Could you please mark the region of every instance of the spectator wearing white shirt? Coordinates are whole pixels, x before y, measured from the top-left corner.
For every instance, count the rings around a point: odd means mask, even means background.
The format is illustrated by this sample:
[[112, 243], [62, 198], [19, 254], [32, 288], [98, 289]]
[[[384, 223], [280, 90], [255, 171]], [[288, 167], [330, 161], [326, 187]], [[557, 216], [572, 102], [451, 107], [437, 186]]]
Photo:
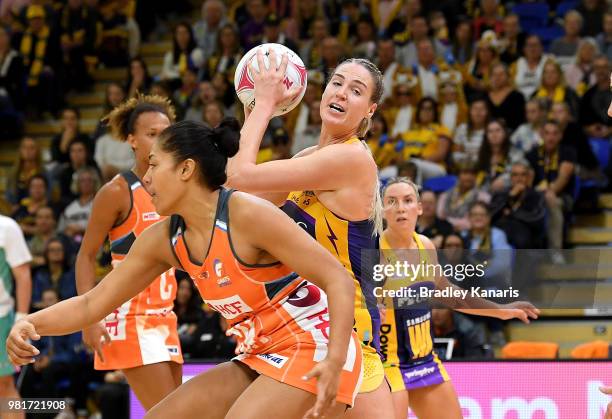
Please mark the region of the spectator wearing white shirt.
[[515, 87], [524, 95], [525, 99], [529, 99], [539, 86], [543, 71], [544, 65], [551, 56], [547, 54], [543, 54], [543, 47], [541, 41], [537, 35], [531, 35], [526, 38], [525, 45], [523, 49], [523, 56], [514, 63], [511, 68], [511, 73], [513, 76]]
[[76, 171], [76, 181], [72, 186], [78, 197], [68, 205], [61, 216], [58, 230], [74, 240], [78, 243], [80, 243], [87, 227], [93, 206], [93, 202], [96, 192], [101, 186], [101, 181], [97, 171], [89, 166]]
[[205, 61], [210, 58], [216, 51], [218, 41], [217, 40], [220, 28], [225, 25], [227, 12], [225, 4], [219, 0], [207, 0], [203, 2], [201, 10], [201, 19], [193, 25], [194, 38], [198, 46], [201, 50]]

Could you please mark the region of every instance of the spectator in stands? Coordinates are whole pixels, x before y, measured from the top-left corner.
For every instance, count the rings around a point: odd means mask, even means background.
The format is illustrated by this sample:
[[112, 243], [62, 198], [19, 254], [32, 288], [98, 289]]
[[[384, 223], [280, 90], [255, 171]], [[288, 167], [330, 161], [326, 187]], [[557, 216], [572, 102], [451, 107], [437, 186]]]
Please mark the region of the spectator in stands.
[[582, 127], [574, 121], [574, 117], [570, 114], [569, 109], [566, 103], [555, 103], [552, 108], [550, 114], [551, 119], [557, 122], [562, 132], [562, 137], [561, 144], [573, 148], [576, 153], [577, 173], [584, 179], [595, 177], [599, 169], [599, 164], [594, 154], [587, 137]]
[[32, 266], [34, 269], [45, 264], [45, 251], [48, 241], [53, 238], [59, 239], [62, 243], [64, 247], [66, 257], [70, 264], [73, 263], [75, 251], [75, 243], [67, 236], [60, 232], [56, 232], [57, 222], [54, 210], [48, 206], [42, 206], [36, 211], [35, 220], [35, 227], [34, 232], [28, 243], [29, 248], [32, 255]]
[[534, 147], [541, 143], [541, 138], [540, 131], [546, 119], [548, 111], [546, 101], [539, 99], [530, 99], [525, 105], [525, 114], [526, 122], [519, 126], [511, 135], [510, 140], [513, 147], [521, 150], [525, 153], [527, 153]]
[[317, 18], [311, 23], [309, 31], [311, 33], [309, 38], [301, 41], [300, 56], [303, 60], [307, 68], [318, 68], [322, 63], [322, 48], [323, 40], [329, 36], [329, 30], [327, 21], [323, 18]]
[[176, 89], [180, 84], [182, 76], [189, 67], [196, 68], [200, 68], [204, 62], [204, 58], [202, 50], [197, 47], [190, 24], [186, 22], [180, 22], [174, 30], [173, 43], [173, 49], [165, 54], [160, 78], [170, 83], [172, 90]]
[[117, 83], [112, 82], [106, 87], [103, 111], [91, 137], [96, 146], [96, 151], [99, 144], [99, 139], [104, 135], [108, 133], [108, 130], [104, 118], [111, 110], [122, 102], [125, 98], [125, 90]]
[[[1, 239], [0, 246], [0, 260], [3, 266], [2, 283], [0, 290], [0, 311], [2, 332], [3, 336], [8, 336], [13, 323], [25, 317], [29, 311], [31, 292], [31, 275], [30, 264], [31, 258], [22, 233], [16, 222], [8, 217], [0, 215], [0, 235]], [[0, 366], [0, 397], [7, 398], [18, 398], [19, 394], [16, 389], [14, 377], [15, 369], [9, 360], [7, 354], [3, 351]], [[19, 412], [13, 416], [20, 417]]]
[[540, 87], [536, 91], [533, 96], [533, 97], [547, 100], [550, 105], [560, 102], [566, 102], [568, 105], [572, 114], [578, 115], [579, 100], [575, 92], [569, 87], [565, 83], [562, 70], [560, 64], [550, 58], [544, 65]]
[[[384, 88], [381, 102], [386, 102], [389, 98], [393, 99], [392, 94], [395, 82], [399, 81], [399, 77], [403, 72], [403, 68], [396, 60], [396, 47], [392, 39], [382, 38], [377, 43], [376, 58], [375, 63], [383, 75], [383, 84]], [[416, 82], [416, 78], [412, 79]]]
[[[69, 396], [74, 399], [78, 408], [84, 408], [88, 391], [87, 384], [84, 380], [85, 375], [83, 369], [91, 367], [82, 360], [87, 359], [81, 340], [81, 332], [61, 336], [45, 336], [32, 343], [41, 352], [34, 363], [28, 366], [22, 376], [21, 389], [23, 397], [52, 397], [57, 398]], [[43, 308], [56, 304], [59, 300], [57, 293], [53, 288], [45, 290]], [[57, 383], [67, 379], [68, 389], [64, 390]]]
[[241, 44], [245, 49], [246, 52], [253, 47], [261, 43], [264, 32], [264, 22], [268, 13], [268, 9], [263, 0], [247, 0], [247, 8], [249, 15], [249, 19], [244, 24], [239, 27]]
[[294, 134], [291, 149], [291, 155], [294, 155], [303, 150], [309, 147], [317, 145], [318, 143], [321, 132], [321, 122], [320, 107], [321, 101], [318, 99], [311, 103], [308, 115], [308, 121], [302, 132], [297, 130], [297, 127]]
[[433, 56], [429, 61], [433, 62], [437, 59], [443, 59], [446, 52], [446, 48], [440, 41], [429, 38], [429, 26], [425, 17], [421, 15], [417, 15], [412, 18], [410, 22], [410, 42], [403, 46], [397, 48], [396, 56], [399, 64], [408, 68], [412, 68], [418, 65], [420, 60], [419, 59], [418, 45], [423, 41], [429, 40]]
[[293, 51], [297, 53], [299, 50], [298, 45], [289, 38], [287, 36], [281, 29], [281, 20], [279, 16], [275, 13], [271, 13], [266, 16], [264, 23], [264, 30], [262, 39], [260, 43], [276, 43], [281, 44], [285, 46]]
[[25, 72], [22, 58], [18, 52], [11, 48], [11, 37], [6, 28], [0, 25], [0, 113], [7, 113], [13, 110], [23, 110], [24, 90], [24, 84]]
[[[226, 115], [235, 115], [236, 104], [236, 94], [233, 86], [228, 79], [227, 75], [222, 73], [216, 73], [211, 80], [211, 82], [217, 93], [217, 99], [223, 103], [225, 110]], [[240, 105], [241, 110], [243, 105]]]
[[403, 133], [395, 150], [400, 152], [403, 160], [411, 159], [416, 164], [419, 169], [418, 180], [425, 180], [432, 177], [441, 176], [446, 174], [445, 165], [450, 149], [451, 141], [452, 137], [448, 129], [440, 124], [438, 111], [436, 101], [429, 97], [425, 97], [419, 101], [417, 107], [415, 121], [410, 131]]
[[181, 347], [183, 355], [187, 357], [193, 353], [195, 345], [203, 338], [207, 338], [209, 336], [197, 336], [195, 333], [201, 320], [204, 315], [202, 308], [202, 302], [190, 278], [185, 276], [178, 279], [177, 289], [177, 293], [173, 309], [177, 317], [177, 330], [179, 335]]
[[528, 35], [525, 40], [525, 44], [523, 48], [523, 56], [518, 59], [512, 66], [510, 70], [516, 89], [520, 91], [524, 96], [526, 100], [530, 98], [537, 89], [540, 83], [545, 63], [550, 59], [549, 55], [543, 53], [543, 47], [541, 41], [537, 35]]
[[[446, 308], [432, 309], [432, 318], [433, 332], [436, 338], [449, 339], [453, 340], [452, 359], [487, 359], [494, 358], [494, 353], [490, 345], [487, 340], [487, 331], [484, 322], [475, 322], [470, 317]], [[439, 354], [445, 359], [445, 354], [443, 352]]]
[[[446, 72], [439, 77], [440, 81], [440, 121], [442, 125], [448, 128], [451, 133], [454, 133], [457, 126], [466, 122], [468, 117], [468, 107], [465, 98], [459, 72], [450, 73]], [[458, 77], [454, 77], [450, 74], [454, 74]]]
[[512, 164], [524, 158], [524, 155], [522, 151], [513, 147], [510, 141], [508, 128], [503, 120], [499, 119], [494, 119], [488, 123], [485, 132], [484, 140], [480, 148], [478, 155], [478, 161], [476, 167], [478, 174], [477, 184], [485, 190], [493, 192], [501, 190], [509, 185], [509, 175]]
[[472, 101], [470, 105], [467, 122], [460, 125], [455, 131], [453, 146], [452, 160], [455, 165], [459, 165], [470, 162], [475, 163], [478, 155], [478, 152], [483, 141], [486, 125], [490, 117], [490, 112], [487, 101], [483, 98]]
[[61, 9], [59, 22], [60, 40], [63, 59], [63, 70], [64, 84], [66, 89], [74, 88], [78, 90], [84, 90], [93, 82], [89, 72], [97, 63], [97, 58], [95, 52], [96, 40], [98, 35], [97, 30], [97, 14], [80, 0], [69, 0], [65, 6]]
[[311, 29], [313, 22], [322, 17], [327, 22], [320, 6], [317, 1], [311, 0], [303, 0], [298, 2], [294, 12], [290, 15], [293, 17], [287, 23], [287, 32], [290, 38], [296, 40], [300, 43], [311, 38], [312, 36]]
[[78, 170], [89, 166], [99, 170], [95, 162], [86, 142], [80, 139], [75, 139], [70, 144], [68, 149], [69, 155], [69, 162], [63, 164], [60, 168], [56, 176], [56, 180], [60, 195], [62, 210], [70, 202], [77, 198], [77, 194], [73, 192], [72, 186], [76, 178], [75, 174]]
[[478, 96], [486, 94], [490, 86], [490, 82], [491, 72], [494, 64], [498, 62], [499, 58], [497, 47], [497, 40], [491, 32], [486, 32], [478, 42], [475, 55], [466, 65], [464, 71], [465, 91], [468, 102], [472, 101]]
[[451, 51], [454, 59], [459, 65], [464, 65], [471, 60], [474, 54], [474, 46], [471, 22], [466, 19], [458, 22], [455, 31], [455, 35], [452, 41]]
[[[135, 97], [138, 93], [147, 94], [152, 84], [153, 79], [148, 70], [148, 66], [142, 57], [138, 56], [131, 59], [129, 65], [128, 76], [123, 95], [126, 96], [127, 91], [127, 98]], [[106, 113], [110, 112], [116, 105], [113, 105]]]
[[343, 48], [336, 37], [328, 37], [323, 40], [321, 50], [321, 64], [319, 69], [324, 75], [324, 79], [328, 80], [333, 71], [339, 64], [343, 58], [344, 55]]
[[21, 200], [27, 196], [29, 180], [34, 176], [41, 174], [45, 175], [45, 170], [42, 162], [42, 158], [40, 148], [37, 142], [33, 139], [29, 137], [24, 137], [20, 142], [17, 159], [10, 174], [6, 191], [6, 199], [10, 204], [17, 205]]
[[75, 185], [73, 185], [73, 189], [78, 197], [66, 207], [60, 219], [58, 230], [70, 237], [76, 242], [80, 243], [85, 232], [92, 210], [94, 196], [101, 186], [101, 181], [97, 170], [91, 167], [85, 167], [80, 169], [75, 173], [76, 177]]
[[200, 83], [198, 87], [197, 96], [192, 103], [190, 107], [186, 112], [185, 119], [188, 120], [203, 122], [203, 115], [204, 109], [207, 104], [217, 100], [217, 93], [215, 88], [210, 81], [205, 81]]
[[543, 226], [545, 225], [546, 206], [542, 194], [534, 190], [530, 183], [533, 173], [527, 161], [519, 161], [512, 165], [510, 176], [510, 187], [492, 194], [490, 205], [492, 224], [506, 233], [509, 243], [516, 249], [528, 249], [541, 248], [544, 244], [541, 238], [544, 236]]
[[390, 125], [390, 136], [394, 139], [400, 136], [411, 129], [413, 123], [417, 99], [416, 94], [417, 79], [413, 75], [399, 74], [393, 82], [393, 88], [390, 94], [388, 102], [382, 111], [382, 113]]
[[45, 10], [42, 6], [32, 5], [27, 8], [26, 16], [28, 20], [27, 28], [15, 41], [23, 58], [27, 77], [27, 90], [26, 99], [35, 112], [33, 117], [40, 117], [43, 112], [52, 112], [58, 107], [59, 95], [57, 71], [60, 67], [59, 59], [62, 55], [59, 51], [59, 40], [57, 34], [45, 21]]
[[476, 178], [477, 173], [475, 167], [469, 164], [459, 166], [457, 183], [452, 189], [441, 194], [437, 207], [437, 215], [440, 219], [448, 221], [457, 231], [465, 230], [470, 227], [468, 212], [471, 205], [478, 201], [489, 201], [489, 195], [477, 187]]
[[[449, 30], [446, 18], [443, 12], [438, 10], [433, 10], [429, 15], [431, 30], [433, 34], [433, 38], [441, 43], [447, 48], [450, 43]], [[448, 52], [448, 48], [446, 51]]]
[[369, 60], [373, 60], [376, 54], [376, 31], [372, 17], [368, 14], [362, 14], [359, 19], [358, 24], [357, 22], [356, 36], [351, 53], [351, 56], [357, 58], [365, 58]]
[[492, 117], [504, 119], [509, 129], [513, 131], [525, 121], [525, 115], [522, 111], [525, 107], [525, 100], [522, 94], [518, 91], [514, 89], [511, 83], [509, 71], [505, 64], [500, 62], [493, 65], [491, 69], [491, 73], [490, 88], [487, 96]]
[[109, 67], [122, 67], [128, 64], [130, 56], [129, 52], [130, 36], [128, 29], [128, 17], [120, 13], [119, 6], [117, 2], [113, 0], [103, 0], [99, 6], [100, 15], [101, 33], [100, 43], [98, 47], [98, 57], [104, 66]]
[[582, 0], [575, 10], [580, 13], [583, 18], [584, 23], [582, 27], [581, 35], [592, 37], [602, 32], [603, 28], [601, 16], [606, 12], [606, 1], [598, 0]]
[[205, 105], [202, 118], [204, 123], [213, 128], [217, 128], [223, 120], [224, 116], [224, 108], [222, 103], [217, 100], [210, 102]]
[[[130, 170], [134, 163], [134, 154], [131, 147], [128, 142], [118, 140], [113, 137], [111, 132], [106, 129], [106, 122], [100, 122], [104, 125], [105, 133], [97, 139], [95, 150], [94, 159], [102, 174], [102, 180], [105, 184], [117, 174], [124, 171]], [[123, 101], [124, 95], [124, 91], [118, 84], [111, 84], [107, 89], [107, 96], [109, 102], [115, 103], [115, 107]], [[110, 108], [106, 113], [110, 112]], [[116, 91], [110, 91], [111, 89]]]
[[48, 192], [49, 190], [47, 178], [42, 174], [38, 174], [31, 177], [28, 184], [28, 196], [21, 200], [17, 209], [11, 216], [15, 221], [17, 221], [27, 240], [33, 235], [36, 229], [35, 216], [38, 209], [49, 205], [48, 198]]
[[457, 72], [452, 71], [445, 62], [436, 58], [433, 42], [428, 37], [416, 43], [417, 53], [417, 64], [412, 66], [411, 71], [412, 75], [417, 77], [418, 82], [417, 91], [418, 97], [430, 97], [437, 100], [439, 96], [438, 91], [442, 75], [446, 73], [450, 78], [454, 77], [460, 81], [462, 76]]
[[424, 235], [432, 240], [436, 248], [440, 249], [443, 241], [445, 237], [453, 232], [453, 226], [448, 222], [437, 217], [436, 213], [437, 205], [437, 198], [434, 192], [425, 190], [420, 194], [422, 209], [422, 213], [418, 218], [415, 230], [418, 233]]
[[217, 52], [218, 39], [221, 28], [225, 26], [227, 13], [225, 4], [220, 0], [207, 0], [202, 3], [201, 12], [201, 19], [193, 25], [193, 30], [195, 39], [198, 46], [202, 51], [204, 60], [207, 60]]
[[610, 65], [608, 59], [603, 54], [595, 58], [593, 65], [593, 71], [595, 79], [595, 85], [586, 91], [580, 102], [580, 106], [579, 119], [580, 125], [590, 137], [602, 138], [606, 138], [612, 134], [612, 120], [608, 115], [606, 111], [608, 106], [612, 100], [612, 94], [610, 91]]
[[192, 67], [188, 67], [183, 73], [181, 77], [181, 85], [174, 93], [174, 102], [176, 105], [177, 117], [178, 121], [183, 119], [187, 110], [191, 105], [197, 95], [198, 85], [198, 70]]
[[234, 25], [227, 23], [220, 29], [215, 53], [209, 57], [204, 70], [203, 80], [211, 80], [214, 75], [218, 73], [225, 74], [233, 79], [236, 67], [242, 56], [242, 52], [239, 41], [239, 35]]
[[308, 70], [308, 82], [304, 96], [295, 110], [287, 114], [284, 125], [291, 138], [295, 138], [295, 133], [303, 131], [308, 123], [311, 104], [315, 101], [320, 100], [322, 95], [322, 87], [325, 81], [322, 73], [315, 70]]
[[525, 34], [521, 30], [520, 23], [518, 15], [512, 13], [505, 16], [503, 20], [503, 34], [500, 41], [503, 51], [500, 56], [501, 61], [509, 66], [519, 58], [525, 42]]
[[[345, 45], [353, 43], [355, 34], [357, 33], [357, 27], [359, 19], [361, 15], [360, 2], [359, 0], [345, 0], [341, 2], [341, 9], [337, 16], [338, 18], [334, 19], [334, 17], [327, 14], [328, 19], [333, 28], [333, 32], [336, 33], [341, 43]], [[389, 33], [384, 35], [389, 35]]]
[[595, 77], [593, 69], [594, 59], [599, 53], [596, 41], [592, 38], [583, 38], [579, 43], [576, 55], [572, 63], [568, 65], [564, 66], [564, 74], [568, 86], [575, 90], [578, 96], [582, 96], [591, 86], [595, 84]]
[[83, 141], [87, 146], [89, 152], [93, 153], [93, 145], [91, 140], [87, 134], [81, 133], [79, 124], [80, 114], [78, 109], [73, 107], [68, 107], [62, 110], [62, 117], [60, 125], [61, 128], [61, 132], [53, 137], [52, 139], [50, 148], [52, 160], [57, 163], [65, 163], [69, 161], [69, 154], [68, 150], [71, 143], [75, 140]]
[[[527, 157], [535, 172], [534, 183], [536, 189], [544, 194], [548, 211], [547, 225], [548, 247], [557, 250], [562, 248], [563, 242], [564, 213], [571, 209], [573, 199], [574, 183], [574, 175], [576, 160], [576, 153], [574, 149], [565, 145], [561, 144], [562, 136], [562, 131], [557, 122], [550, 120], [544, 124], [542, 131], [543, 144], [530, 152]], [[558, 253], [554, 253], [555, 262], [563, 262], [562, 256]]]
[[583, 25], [583, 18], [581, 14], [575, 10], [570, 10], [564, 17], [563, 21], [564, 32], [563, 36], [554, 40], [550, 47], [550, 53], [554, 55], [561, 64], [569, 64], [576, 53], [580, 39], [580, 35]]
[[612, 59], [612, 12], [608, 12], [603, 15], [603, 32], [597, 35], [596, 38], [601, 53], [605, 55], [610, 62]]
[[265, 148], [259, 151], [257, 159], [257, 164], [269, 161], [276, 160], [288, 159], [292, 157], [291, 150], [291, 141], [288, 132], [284, 128], [280, 127], [275, 129], [272, 133], [271, 147]]
[[474, 19], [474, 39], [478, 40], [486, 31], [493, 31], [497, 36], [501, 35], [504, 28], [499, 13], [499, 0], [480, 0], [480, 16]]
[[507, 240], [507, 236], [501, 229], [491, 226], [491, 215], [487, 203], [482, 201], [478, 201], [471, 204], [468, 212], [470, 228], [462, 233], [466, 243], [466, 249], [471, 250], [468, 257], [472, 263], [476, 264], [481, 263], [486, 265], [483, 277], [476, 280], [479, 286], [488, 289], [503, 289], [507, 287], [511, 274], [511, 266], [512, 260], [511, 247]]
[[54, 289], [61, 300], [67, 299], [77, 295], [75, 279], [75, 273], [63, 242], [58, 238], [50, 238], [46, 243], [44, 255], [45, 262], [44, 266], [34, 272], [32, 291], [32, 299], [31, 303], [34, 310], [45, 308], [45, 302], [43, 299], [43, 293], [48, 289]]

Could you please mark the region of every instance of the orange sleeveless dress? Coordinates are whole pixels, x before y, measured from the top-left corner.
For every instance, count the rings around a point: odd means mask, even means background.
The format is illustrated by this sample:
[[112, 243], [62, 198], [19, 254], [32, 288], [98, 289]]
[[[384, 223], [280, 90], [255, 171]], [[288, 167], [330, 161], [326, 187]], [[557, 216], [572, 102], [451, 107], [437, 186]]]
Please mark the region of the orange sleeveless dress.
[[[326, 357], [329, 337], [329, 319], [327, 298], [324, 292], [279, 262], [261, 265], [250, 265], [245, 263], [234, 253], [231, 241], [228, 204], [232, 192], [222, 188], [219, 195], [215, 224], [206, 258], [202, 265], [191, 259], [183, 235], [186, 227], [181, 217], [172, 215], [170, 237], [175, 254], [182, 267], [192, 278], [206, 303], [226, 319], [229, 327], [227, 333], [234, 336], [237, 342], [237, 356], [232, 360], [241, 362], [257, 372], [279, 381], [315, 394], [317, 390], [315, 378], [305, 382], [301, 377]], [[361, 381], [362, 373], [362, 356], [360, 344], [354, 332], [347, 351], [347, 359], [342, 371], [337, 401], [352, 406]]]
[[[124, 369], [167, 361], [183, 363], [179, 337], [177, 331], [177, 318], [172, 309], [177, 290], [177, 284], [173, 268], [157, 278], [143, 291], [119, 307], [105, 318], [106, 327], [112, 341], [109, 345], [103, 345], [105, 363], [95, 354], [94, 369], [101, 370]], [[156, 212], [149, 194], [143, 186], [140, 180], [132, 171], [120, 173], [130, 188], [131, 208], [125, 220], [113, 227], [109, 234], [113, 267], [117, 266], [126, 256], [131, 246], [139, 235], [148, 227], [163, 219]]]

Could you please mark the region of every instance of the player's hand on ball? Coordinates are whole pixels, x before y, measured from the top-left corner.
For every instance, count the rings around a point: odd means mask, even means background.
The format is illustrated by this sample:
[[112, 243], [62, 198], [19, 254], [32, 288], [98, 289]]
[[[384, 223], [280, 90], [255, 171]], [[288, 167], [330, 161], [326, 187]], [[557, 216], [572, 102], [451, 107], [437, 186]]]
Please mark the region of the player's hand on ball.
[[335, 405], [335, 401], [339, 385], [341, 371], [343, 365], [329, 360], [324, 360], [319, 363], [309, 372], [302, 378], [307, 381], [313, 378], [317, 378], [317, 396], [315, 404], [311, 409], [306, 412], [304, 419], [323, 418], [327, 411]]
[[258, 50], [256, 55], [258, 70], [255, 69], [251, 61], [248, 65], [250, 74], [252, 75], [254, 86], [255, 106], [264, 106], [272, 111], [280, 104], [288, 101], [300, 95], [301, 87], [297, 86], [287, 89], [284, 83], [289, 59], [286, 53], [282, 55], [280, 66], [276, 67], [277, 59], [277, 54], [273, 47], [267, 51], [269, 64], [267, 69], [264, 62], [264, 53], [262, 49]]
[[24, 319], [15, 323], [10, 332], [6, 342], [6, 348], [10, 361], [16, 366], [26, 365], [35, 362], [34, 357], [40, 353], [39, 350], [29, 343], [28, 344], [28, 339], [35, 340], [39, 340], [40, 336], [36, 331], [33, 324]]
[[501, 306], [499, 319], [506, 320], [516, 318], [522, 321], [527, 324], [529, 324], [531, 319], [537, 319], [541, 311], [532, 304], [528, 302], [520, 301], [502, 305]]

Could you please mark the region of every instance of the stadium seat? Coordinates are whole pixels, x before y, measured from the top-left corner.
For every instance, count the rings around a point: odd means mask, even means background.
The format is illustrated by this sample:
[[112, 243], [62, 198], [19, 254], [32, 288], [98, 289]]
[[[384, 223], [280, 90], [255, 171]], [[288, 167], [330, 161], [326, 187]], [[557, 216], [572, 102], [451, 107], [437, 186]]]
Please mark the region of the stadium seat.
[[611, 358], [611, 347], [610, 343], [602, 340], [598, 340], [579, 345], [574, 348], [571, 352], [571, 357], [575, 359], [606, 359]]
[[514, 342], [511, 342], [505, 345], [502, 349], [502, 358], [507, 359], [554, 359], [558, 358], [559, 348], [559, 344], [552, 342], [539, 342], [518, 341]]
[[567, 12], [577, 7], [579, 3], [579, 1], [575, 0], [568, 0], [562, 2], [557, 5], [556, 9], [556, 13], [557, 17], [564, 17]]
[[564, 31], [563, 28], [557, 25], [545, 27], [537, 27], [530, 30], [529, 31], [530, 34], [537, 35], [540, 39], [543, 45], [545, 50], [548, 50], [552, 41], [564, 35]]
[[610, 160], [610, 153], [611, 149], [610, 144], [610, 140], [603, 138], [590, 138], [589, 141], [592, 150], [599, 162], [600, 166], [603, 171], [608, 167]]
[[428, 179], [423, 182], [423, 190], [429, 190], [438, 193], [444, 192], [454, 187], [457, 181], [457, 176], [449, 175], [445, 176], [436, 177]]
[[545, 27], [547, 26], [549, 15], [549, 7], [547, 3], [543, 2], [536, 3], [527, 3], [517, 4], [512, 8], [512, 12], [518, 15], [522, 29], [527, 32], [531, 32], [533, 29]]

